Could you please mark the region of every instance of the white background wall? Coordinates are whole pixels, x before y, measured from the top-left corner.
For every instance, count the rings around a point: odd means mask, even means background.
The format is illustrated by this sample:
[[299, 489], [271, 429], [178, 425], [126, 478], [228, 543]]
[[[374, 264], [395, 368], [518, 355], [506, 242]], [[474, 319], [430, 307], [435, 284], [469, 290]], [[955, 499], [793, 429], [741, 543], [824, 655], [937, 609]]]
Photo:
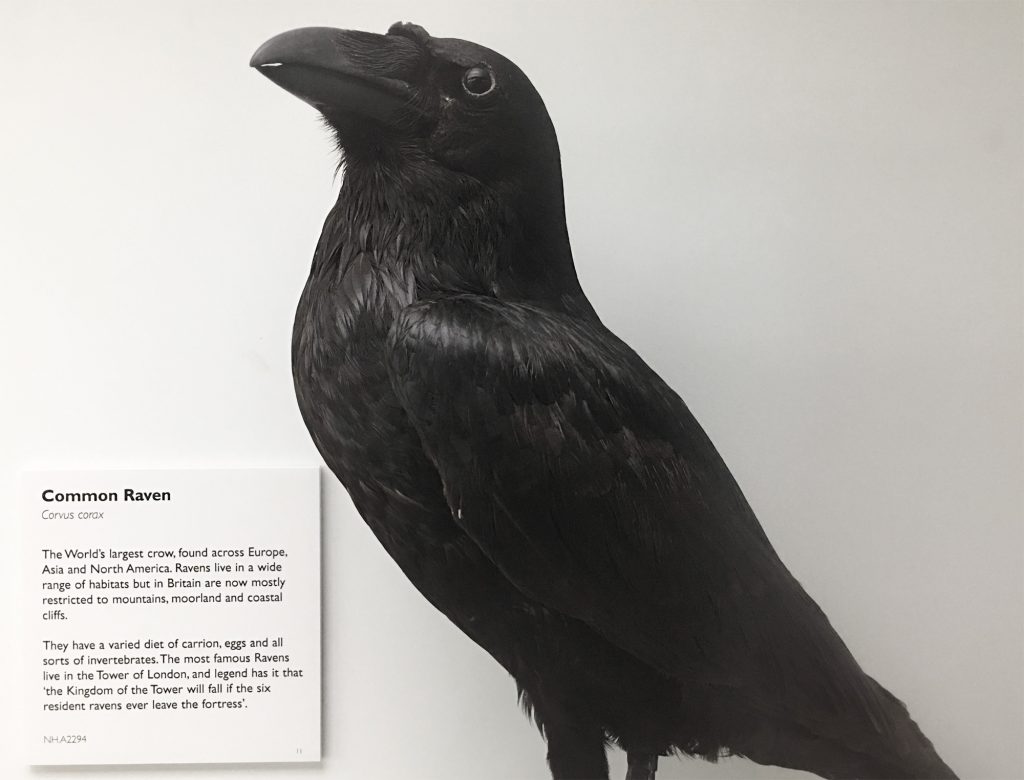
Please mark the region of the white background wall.
[[[392, 2], [6, 2], [0, 8], [0, 187], [3, 356], [0, 545], [15, 550], [14, 477], [25, 466], [273, 465], [317, 460], [293, 402], [287, 353], [291, 317], [324, 215], [336, 193], [331, 144], [311, 110], [246, 67], [254, 47], [280, 30], [318, 24], [383, 31], [398, 18], [420, 22], [436, 35], [474, 39], [517, 60], [545, 97], [561, 137], [569, 217], [580, 276], [596, 307], [686, 398], [730, 464], [783, 558], [823, 607], [864, 666], [905, 701], [950, 764], [966, 778], [1022, 777], [1022, 300], [1022, 4], [1015, 2], [848, 3]], [[126, 769], [117, 777], [190, 777], [495, 778], [543, 777], [544, 745], [516, 708], [513, 684], [497, 666], [417, 596], [356, 517], [343, 490], [329, 477], [324, 497], [325, 759], [320, 767]], [[747, 764], [664, 760], [659, 778], [792, 777], [795, 773]], [[68, 772], [26, 769], [14, 757], [21, 736], [18, 705], [7, 696], [0, 718], [0, 775], [12, 778], [66, 776]], [[0, 597], [5, 625], [13, 626], [15, 569], [6, 565]], [[8, 691], [19, 638], [5, 631], [0, 657]]]

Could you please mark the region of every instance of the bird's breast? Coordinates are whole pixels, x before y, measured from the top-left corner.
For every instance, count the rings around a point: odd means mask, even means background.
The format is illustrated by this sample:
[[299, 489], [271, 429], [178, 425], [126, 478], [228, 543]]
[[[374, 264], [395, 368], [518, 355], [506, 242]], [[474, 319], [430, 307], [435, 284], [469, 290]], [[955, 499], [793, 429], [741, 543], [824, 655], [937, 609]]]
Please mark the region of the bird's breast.
[[[298, 404], [306, 426], [326, 463], [348, 489], [359, 511], [395, 557], [403, 555], [403, 548], [420, 544], [427, 526], [436, 526], [440, 517], [448, 525], [451, 519], [436, 472], [423, 452], [418, 439], [391, 387], [386, 364], [386, 339], [395, 315], [413, 300], [413, 285], [403, 274], [381, 272], [368, 257], [357, 257], [344, 269], [326, 272], [313, 270], [299, 303], [293, 331], [293, 377]], [[455, 529], [430, 529], [431, 543]]]

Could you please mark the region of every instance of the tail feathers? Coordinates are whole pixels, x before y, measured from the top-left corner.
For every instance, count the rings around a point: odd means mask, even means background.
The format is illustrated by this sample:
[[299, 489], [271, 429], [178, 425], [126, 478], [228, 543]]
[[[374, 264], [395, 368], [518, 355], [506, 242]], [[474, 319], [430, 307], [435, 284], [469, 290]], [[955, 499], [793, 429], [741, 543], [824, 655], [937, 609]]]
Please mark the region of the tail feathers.
[[957, 780], [957, 775], [937, 754], [932, 744], [909, 716], [905, 705], [882, 687], [877, 687], [888, 702], [890, 727], [882, 731], [861, 731], [840, 736], [832, 732], [825, 736], [802, 724], [764, 720], [735, 747], [733, 752], [760, 763], [810, 771], [823, 777], [838, 780]]
[[834, 742], [804, 733], [797, 729], [778, 729], [771, 737], [766, 735], [756, 738], [735, 753], [761, 764], [781, 766], [812, 772], [830, 780], [959, 780], [952, 769], [942, 761], [932, 748], [920, 748], [911, 753], [898, 756], [860, 752]]

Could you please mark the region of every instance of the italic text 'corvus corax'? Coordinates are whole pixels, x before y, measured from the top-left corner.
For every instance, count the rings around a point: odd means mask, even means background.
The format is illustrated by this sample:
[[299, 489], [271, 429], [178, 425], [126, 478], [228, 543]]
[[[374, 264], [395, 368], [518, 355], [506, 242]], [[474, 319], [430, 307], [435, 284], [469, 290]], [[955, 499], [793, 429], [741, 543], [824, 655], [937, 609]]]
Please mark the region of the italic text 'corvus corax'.
[[543, 102], [525, 75], [509, 59], [471, 42], [431, 37], [419, 26], [400, 22], [383, 35], [323, 28], [299, 29], [274, 37], [257, 50], [250, 63], [266, 77], [320, 110], [344, 154], [345, 173], [337, 203], [327, 217], [296, 316], [293, 338], [294, 382], [303, 418], [320, 452], [384, 547], [425, 597], [509, 671], [547, 739], [549, 765], [554, 778], [606, 778], [609, 740], [628, 751], [628, 779], [653, 778], [658, 757], [675, 751], [711, 759], [727, 753], [838, 778], [954, 778], [899, 701], [862, 671], [819, 608], [782, 564], [723, 461], [683, 402], [629, 347], [603, 326], [577, 282], [566, 226], [557, 139]]

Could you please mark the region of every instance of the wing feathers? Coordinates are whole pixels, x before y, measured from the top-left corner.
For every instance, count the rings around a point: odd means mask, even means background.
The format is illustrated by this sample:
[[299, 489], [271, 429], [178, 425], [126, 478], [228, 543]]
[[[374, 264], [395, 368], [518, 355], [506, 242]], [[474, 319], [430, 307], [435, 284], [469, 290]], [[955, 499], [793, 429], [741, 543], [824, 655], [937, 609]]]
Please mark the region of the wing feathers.
[[388, 355], [392, 382], [444, 484], [454, 518], [517, 587], [552, 608], [582, 620], [617, 645], [685, 685], [716, 686], [747, 708], [804, 725], [814, 733], [859, 733], [866, 744], [901, 718], [883, 690], [862, 672], [825, 617], [780, 562], [720, 456], [681, 400], [637, 355], [599, 323], [529, 305], [467, 295], [416, 303], [401, 313], [392, 329]]

